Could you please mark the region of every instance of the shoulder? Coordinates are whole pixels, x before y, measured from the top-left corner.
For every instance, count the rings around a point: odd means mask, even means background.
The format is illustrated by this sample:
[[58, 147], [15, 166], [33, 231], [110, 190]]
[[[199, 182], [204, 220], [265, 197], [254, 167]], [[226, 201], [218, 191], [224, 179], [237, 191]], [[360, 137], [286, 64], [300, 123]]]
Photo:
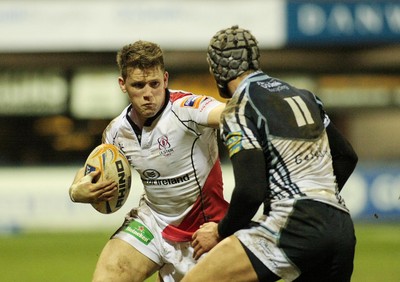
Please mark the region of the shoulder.
[[213, 111], [215, 109], [223, 103], [210, 96], [193, 94], [194, 93], [183, 91], [179, 91], [171, 90], [170, 94], [170, 98], [172, 106], [172, 110], [180, 119], [193, 121], [201, 125], [208, 125], [213, 127], [214, 125], [208, 123], [210, 122], [209, 118], [210, 114], [215, 115]]
[[208, 107], [214, 108], [213, 107], [223, 103], [210, 96], [194, 94], [194, 93], [181, 90], [170, 90], [170, 101], [174, 108], [198, 109], [202, 111]]
[[176, 101], [189, 96], [194, 95], [193, 93], [181, 90], [173, 90], [169, 89], [170, 97], [170, 99], [169, 97], [171, 103], [175, 103]]

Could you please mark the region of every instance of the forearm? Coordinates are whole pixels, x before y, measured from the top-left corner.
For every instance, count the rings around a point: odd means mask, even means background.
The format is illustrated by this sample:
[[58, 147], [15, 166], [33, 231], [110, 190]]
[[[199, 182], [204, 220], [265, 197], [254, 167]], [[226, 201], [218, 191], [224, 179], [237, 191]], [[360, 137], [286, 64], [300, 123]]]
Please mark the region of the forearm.
[[70, 199], [72, 202], [76, 202], [75, 195], [74, 197], [73, 185], [71, 185], [69, 189], [69, 195]]
[[84, 173], [84, 168], [80, 168], [77, 172], [74, 178], [73, 182], [69, 188], [68, 193], [69, 191], [69, 196], [72, 202], [79, 202], [77, 198], [76, 192], [77, 186], [77, 184], [82, 177], [83, 179]]
[[345, 138], [336, 128], [331, 122], [327, 128], [327, 132], [331, 151], [334, 171], [336, 178], [339, 190], [340, 191], [343, 187], [354, 170], [358, 161], [358, 157], [351, 145]]
[[218, 234], [220, 239], [227, 237], [231, 235], [235, 232], [249, 225], [249, 224], [256, 213], [261, 203], [262, 202], [252, 203], [243, 200], [243, 195], [240, 193], [234, 193], [232, 196], [230, 206], [227, 213], [218, 225]]
[[86, 175], [84, 175], [84, 170], [82, 167], [77, 173], [74, 180], [69, 189], [69, 194], [71, 201], [75, 202], [86, 203], [97, 203], [102, 201], [106, 201], [111, 199], [115, 196], [114, 193], [117, 189], [117, 183], [113, 181], [109, 180], [99, 181], [97, 176], [100, 174], [100, 171], [93, 171]]
[[218, 226], [219, 237], [224, 238], [232, 234], [238, 230], [248, 226], [260, 206], [266, 197], [268, 183], [266, 177], [266, 169], [264, 156], [262, 150], [245, 150], [234, 155], [231, 160], [234, 172], [235, 180], [235, 187], [231, 199], [229, 208], [227, 213]]

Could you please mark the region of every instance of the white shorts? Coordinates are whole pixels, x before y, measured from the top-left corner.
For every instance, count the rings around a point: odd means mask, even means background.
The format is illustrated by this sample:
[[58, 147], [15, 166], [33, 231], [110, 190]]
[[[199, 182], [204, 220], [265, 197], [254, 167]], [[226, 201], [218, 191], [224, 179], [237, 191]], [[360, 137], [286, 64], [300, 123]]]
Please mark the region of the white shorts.
[[[266, 217], [262, 216], [258, 222], [261, 224], [257, 227], [253, 227], [248, 229], [242, 229], [234, 233], [234, 235], [271, 271], [286, 281], [293, 281], [300, 275], [300, 271], [296, 267], [285, 254], [284, 250], [278, 247], [278, 241], [281, 234], [282, 227], [284, 227], [287, 222], [289, 213], [287, 211], [280, 213], [275, 213], [274, 215]], [[293, 207], [289, 206], [283, 208], [289, 210]]]
[[268, 269], [285, 280], [286, 281], [292, 281], [298, 277], [300, 273], [298, 269], [294, 266], [286, 256], [282, 249], [277, 246], [276, 241], [273, 234], [269, 234], [272, 235], [267, 237], [262, 227], [255, 227], [250, 229], [242, 230], [237, 231], [234, 235], [262, 262], [268, 267]]
[[164, 282], [177, 281], [181, 280], [185, 273], [197, 263], [193, 256], [193, 249], [190, 242], [174, 242], [167, 240], [162, 237], [162, 230], [157, 223], [149, 207], [142, 200], [138, 208], [132, 209], [130, 213], [126, 215], [125, 221], [123, 225], [112, 238], [117, 238], [126, 242], [160, 266], [159, 273]]

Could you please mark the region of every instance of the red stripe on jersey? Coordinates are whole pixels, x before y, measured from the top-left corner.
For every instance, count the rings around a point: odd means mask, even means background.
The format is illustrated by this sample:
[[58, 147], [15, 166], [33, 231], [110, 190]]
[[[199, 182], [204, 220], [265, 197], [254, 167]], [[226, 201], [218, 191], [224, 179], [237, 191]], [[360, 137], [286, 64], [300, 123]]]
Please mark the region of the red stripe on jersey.
[[170, 91], [170, 99], [168, 99], [172, 102], [174, 102], [180, 98], [183, 97], [191, 95], [193, 95], [192, 93], [186, 92], [176, 92]]
[[224, 216], [228, 207], [228, 202], [226, 202], [223, 196], [223, 187], [221, 166], [219, 160], [217, 160], [209, 174], [202, 190], [202, 196], [198, 197], [191, 210], [185, 217], [183, 221], [178, 226], [168, 225], [162, 232], [162, 236], [166, 239], [177, 242], [191, 241], [193, 233], [205, 222], [219, 222]]

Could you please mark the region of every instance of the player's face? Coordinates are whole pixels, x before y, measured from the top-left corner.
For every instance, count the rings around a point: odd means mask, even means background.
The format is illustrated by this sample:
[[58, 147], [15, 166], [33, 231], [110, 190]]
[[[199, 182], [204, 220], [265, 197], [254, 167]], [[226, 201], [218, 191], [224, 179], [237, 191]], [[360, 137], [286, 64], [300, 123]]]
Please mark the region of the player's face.
[[145, 71], [137, 68], [133, 69], [128, 69], [128, 74], [126, 80], [119, 78], [119, 83], [122, 91], [127, 93], [133, 107], [138, 118], [143, 121], [156, 115], [159, 110], [161, 109], [164, 104], [166, 96], [165, 92], [168, 85], [168, 73], [163, 71], [158, 67], [153, 69], [149, 69]]

